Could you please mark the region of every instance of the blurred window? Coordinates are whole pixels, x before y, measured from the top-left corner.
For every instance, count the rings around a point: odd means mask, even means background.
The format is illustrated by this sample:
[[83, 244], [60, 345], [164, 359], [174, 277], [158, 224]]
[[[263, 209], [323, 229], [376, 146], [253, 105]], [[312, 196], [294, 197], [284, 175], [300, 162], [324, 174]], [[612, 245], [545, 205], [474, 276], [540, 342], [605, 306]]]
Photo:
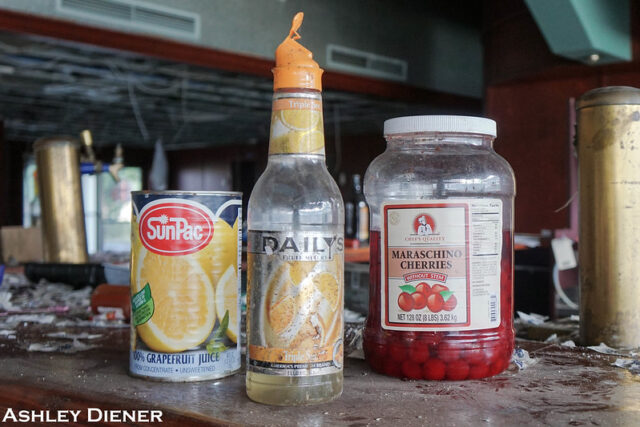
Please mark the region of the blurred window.
[[90, 254], [98, 252], [128, 252], [130, 248], [131, 191], [138, 191], [142, 189], [142, 170], [138, 167], [124, 167], [119, 172], [120, 181], [116, 182], [109, 173], [104, 172], [96, 175], [83, 175], [83, 191], [88, 250]]
[[[85, 217], [85, 225], [87, 237], [87, 246], [89, 254], [94, 254], [98, 252], [128, 252], [130, 248], [131, 191], [138, 191], [142, 189], [142, 170], [138, 167], [124, 167], [119, 172], [120, 181], [116, 182], [108, 172], [92, 175], [82, 175], [83, 200]], [[41, 215], [37, 182], [37, 172], [35, 162], [33, 158], [26, 159], [23, 175], [23, 227], [31, 227], [39, 224]]]

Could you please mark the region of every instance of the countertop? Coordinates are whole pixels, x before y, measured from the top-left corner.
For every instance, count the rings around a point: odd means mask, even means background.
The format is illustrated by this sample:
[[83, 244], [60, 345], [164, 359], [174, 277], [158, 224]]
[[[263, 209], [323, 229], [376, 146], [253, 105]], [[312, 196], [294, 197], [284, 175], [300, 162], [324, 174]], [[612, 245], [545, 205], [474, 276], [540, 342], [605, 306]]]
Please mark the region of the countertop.
[[138, 410], [151, 409], [162, 411], [163, 425], [343, 425], [347, 426], [420, 425], [640, 425], [640, 378], [623, 369], [610, 366], [617, 356], [601, 354], [581, 347], [570, 348], [518, 339], [517, 346], [526, 349], [537, 363], [521, 371], [512, 364], [508, 371], [490, 379], [453, 382], [404, 381], [372, 373], [363, 360], [347, 358], [345, 369], [344, 394], [335, 401], [323, 405], [306, 407], [271, 407], [252, 402], [246, 397], [243, 373], [219, 380], [188, 383], [162, 383], [133, 378], [127, 374], [129, 335], [129, 328], [62, 327], [68, 333], [100, 334], [96, 339], [78, 341], [97, 346], [89, 350], [72, 353], [28, 351], [29, 343], [46, 341], [46, 333], [62, 329], [51, 325], [19, 323], [14, 337], [0, 335], [0, 421], [8, 410], [81, 410], [79, 422], [85, 424], [87, 408]]

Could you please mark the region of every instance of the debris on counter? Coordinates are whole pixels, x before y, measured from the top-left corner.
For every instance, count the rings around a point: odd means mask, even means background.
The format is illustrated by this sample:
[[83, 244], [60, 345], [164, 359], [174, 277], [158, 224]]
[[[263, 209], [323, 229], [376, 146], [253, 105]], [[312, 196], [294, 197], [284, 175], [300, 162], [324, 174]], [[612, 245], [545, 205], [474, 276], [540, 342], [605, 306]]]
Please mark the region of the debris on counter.
[[597, 346], [588, 346], [587, 348], [591, 350], [595, 351], [599, 353], [613, 355], [623, 355], [623, 353], [619, 350], [610, 347], [603, 343], [601, 343]]
[[126, 316], [121, 313], [112, 313], [91, 317], [90, 308], [90, 299], [93, 289], [89, 287], [74, 290], [71, 286], [60, 283], [53, 283], [42, 280], [37, 283], [30, 283], [23, 274], [7, 273], [5, 275], [0, 296], [0, 327], [4, 326], [11, 327], [21, 322], [29, 322], [43, 324], [54, 324], [58, 327], [70, 326], [123, 327], [128, 326], [123, 320]]
[[9, 288], [16, 288], [29, 286], [33, 284], [28, 280], [24, 274], [9, 273], [5, 273], [0, 286], [4, 289]]
[[125, 313], [123, 312], [122, 308], [106, 307], [97, 307], [97, 314], [92, 315], [91, 320], [94, 321], [113, 321], [115, 320], [122, 321], [126, 319]]
[[16, 325], [20, 323], [31, 323], [48, 324], [52, 324], [56, 317], [55, 315], [51, 314], [17, 314], [15, 315], [10, 315], [3, 319], [2, 320], [5, 325]]
[[610, 347], [603, 343], [601, 343], [597, 346], [590, 346], [586, 348], [597, 352], [602, 354], [622, 356], [634, 358], [640, 356], [640, 351], [638, 348], [628, 349], [618, 349]]
[[91, 340], [99, 338], [103, 336], [103, 334], [91, 334], [84, 332], [79, 334], [75, 334], [62, 331], [58, 332], [45, 334], [46, 336], [51, 338], [70, 339], [74, 340], [77, 339], [84, 339]]
[[353, 323], [364, 322], [365, 318], [365, 316], [360, 313], [345, 308], [344, 311], [344, 319], [345, 323]]
[[569, 340], [562, 342], [560, 345], [564, 347], [573, 348], [577, 347], [576, 346], [575, 342], [572, 340]]
[[29, 309], [15, 309], [10, 311], [0, 312], [0, 317], [12, 315], [27, 314], [43, 314], [49, 313], [60, 314], [65, 313], [69, 311], [69, 307], [65, 306], [58, 306], [54, 307], [39, 308]]
[[625, 369], [626, 369], [630, 372], [635, 375], [640, 375], [640, 361], [636, 359], [619, 358], [611, 365]]
[[518, 369], [521, 370], [526, 369], [538, 363], [538, 359], [531, 358], [529, 355], [529, 352], [521, 348], [515, 348], [511, 360], [511, 362], [515, 364]]
[[4, 330], [0, 330], [0, 337], [4, 337], [7, 339], [12, 339], [10, 340], [16, 339], [16, 330], [10, 329], [12, 330], [6, 329], [2, 329]]
[[0, 291], [0, 310], [9, 311], [15, 309], [15, 306], [10, 302], [12, 295], [10, 292], [6, 291]]
[[[513, 323], [516, 329], [516, 334], [518, 337], [537, 341], [552, 342], [556, 342], [570, 340], [578, 340], [579, 336], [579, 324], [575, 316], [568, 317], [555, 320], [550, 320], [545, 316], [535, 313], [526, 314], [518, 311], [519, 318]], [[555, 334], [555, 339], [549, 338]]]
[[519, 320], [527, 324], [536, 325], [541, 325], [546, 322], [549, 318], [548, 316], [544, 316], [536, 313], [531, 313], [527, 314], [517, 310], [518, 317], [519, 318], [515, 320]]
[[32, 343], [28, 346], [27, 351], [34, 352], [51, 352], [74, 353], [89, 350], [98, 347], [97, 345], [89, 345], [82, 342], [74, 338], [72, 342], [58, 343]]

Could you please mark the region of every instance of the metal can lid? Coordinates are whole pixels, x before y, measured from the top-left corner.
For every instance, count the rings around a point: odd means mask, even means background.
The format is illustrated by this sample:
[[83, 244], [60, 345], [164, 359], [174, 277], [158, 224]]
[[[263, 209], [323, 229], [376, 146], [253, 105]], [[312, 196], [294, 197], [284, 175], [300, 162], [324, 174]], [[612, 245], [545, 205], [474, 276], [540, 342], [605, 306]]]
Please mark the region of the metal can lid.
[[217, 196], [238, 197], [242, 197], [243, 193], [235, 191], [207, 191], [175, 190], [141, 190], [137, 191], [132, 191], [131, 194], [133, 196], [164, 196], [162, 195], [171, 196]]
[[635, 105], [640, 104], [640, 89], [627, 86], [610, 86], [593, 89], [584, 94], [577, 100], [576, 105], [577, 110], [588, 107], [610, 105]]
[[384, 136], [390, 135], [414, 133], [426, 132], [433, 133], [462, 133], [486, 135], [493, 137], [497, 137], [496, 121], [489, 119], [480, 117], [468, 116], [444, 115], [427, 115], [423, 116], [408, 116], [389, 119], [384, 122]]

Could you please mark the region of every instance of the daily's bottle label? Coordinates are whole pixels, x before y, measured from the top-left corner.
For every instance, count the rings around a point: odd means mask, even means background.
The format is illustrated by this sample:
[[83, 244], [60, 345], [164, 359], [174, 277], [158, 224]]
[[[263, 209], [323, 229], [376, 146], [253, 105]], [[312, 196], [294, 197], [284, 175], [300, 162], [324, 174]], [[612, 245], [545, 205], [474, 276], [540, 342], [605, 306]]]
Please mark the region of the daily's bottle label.
[[269, 154], [288, 154], [295, 153], [324, 154], [324, 132], [322, 112], [322, 104], [320, 100], [304, 98], [292, 98], [277, 99], [273, 101], [269, 150]]
[[382, 245], [381, 262], [381, 324], [384, 329], [413, 331], [470, 330], [496, 328], [500, 322], [500, 277], [502, 242], [502, 201], [498, 199], [453, 199], [449, 200], [420, 200], [384, 202], [382, 206], [383, 224], [381, 232]]
[[274, 232], [250, 230], [248, 236], [248, 275], [247, 306], [250, 310], [247, 317], [248, 341], [248, 369], [253, 372], [286, 376], [305, 376], [331, 374], [342, 370], [343, 358], [343, 253], [344, 241], [341, 233], [312, 232]]

